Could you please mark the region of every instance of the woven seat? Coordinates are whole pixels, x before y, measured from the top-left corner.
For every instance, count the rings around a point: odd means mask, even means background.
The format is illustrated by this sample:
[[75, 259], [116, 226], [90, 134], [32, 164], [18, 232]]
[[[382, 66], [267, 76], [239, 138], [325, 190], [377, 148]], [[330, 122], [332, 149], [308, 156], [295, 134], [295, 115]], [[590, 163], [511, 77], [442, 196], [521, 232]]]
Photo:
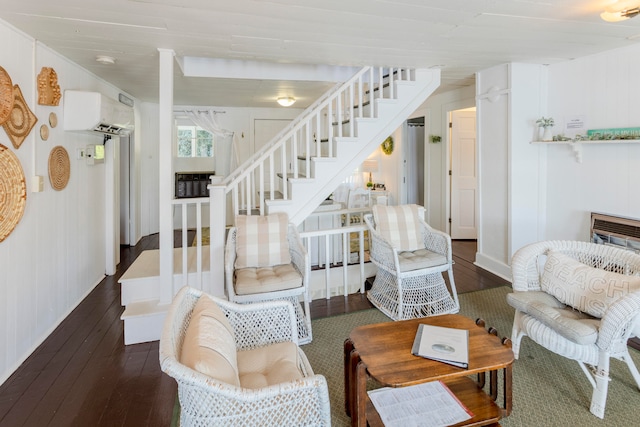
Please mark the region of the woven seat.
[[[418, 208], [415, 204], [402, 207], [391, 207], [375, 205], [373, 214], [367, 214], [364, 218], [372, 237], [370, 256], [372, 261], [378, 268], [374, 283], [366, 295], [372, 304], [385, 314], [394, 320], [399, 320], [454, 313], [459, 312], [459, 304], [453, 277], [451, 243], [449, 236], [432, 228], [418, 216]], [[415, 241], [413, 245], [404, 243], [393, 242], [382, 234], [380, 228], [391, 227], [391, 234], [394, 228], [400, 228], [402, 232], [410, 234], [409, 238]], [[392, 215], [394, 220], [387, 224], [376, 224], [374, 214], [379, 214], [379, 218], [387, 218], [386, 214], [380, 216], [380, 209]], [[451, 291], [447, 287], [442, 274], [445, 270], [448, 275]], [[396, 222], [396, 216], [400, 216], [400, 222]]]
[[[189, 287], [183, 287], [174, 298], [164, 324], [159, 350], [161, 370], [177, 381], [180, 406], [180, 426], [193, 426], [331, 426], [328, 386], [323, 375], [315, 375], [303, 351], [298, 347], [296, 319], [292, 305], [285, 300], [251, 304], [238, 304], [214, 297]], [[205, 323], [195, 338], [192, 329], [197, 322]], [[211, 303], [218, 307], [211, 311]]]
[[[225, 255], [225, 278], [227, 294], [230, 301], [240, 303], [249, 303], [276, 300], [285, 300], [292, 303], [296, 312], [299, 342], [305, 344], [312, 341], [312, 334], [308, 294], [309, 256], [300, 238], [296, 227], [288, 221], [286, 214], [281, 213], [264, 216], [253, 215], [249, 216], [239, 215], [235, 218], [237, 226], [230, 228], [226, 242]], [[238, 242], [238, 232], [243, 241]]]
[[528, 245], [517, 251], [512, 258], [513, 292], [507, 296], [507, 301], [515, 310], [512, 334], [512, 347], [516, 360], [520, 355], [522, 337], [526, 336], [543, 347], [559, 355], [578, 362], [593, 388], [590, 410], [597, 417], [604, 418], [608, 388], [610, 357], [616, 358], [626, 363], [640, 389], [640, 375], [629, 354], [627, 344], [628, 338], [640, 335], [640, 255], [621, 249], [587, 242], [565, 241], [545, 241]]

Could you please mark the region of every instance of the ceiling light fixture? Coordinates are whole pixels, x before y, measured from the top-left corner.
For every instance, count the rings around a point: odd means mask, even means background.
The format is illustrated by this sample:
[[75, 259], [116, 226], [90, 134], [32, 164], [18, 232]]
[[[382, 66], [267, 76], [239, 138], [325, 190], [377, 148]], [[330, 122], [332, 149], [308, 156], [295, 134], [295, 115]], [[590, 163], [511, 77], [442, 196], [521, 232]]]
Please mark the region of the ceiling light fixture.
[[606, 7], [604, 12], [600, 15], [602, 19], [608, 22], [619, 22], [637, 16], [640, 12], [640, 1], [636, 0], [619, 0]]
[[288, 107], [294, 104], [296, 100], [295, 98], [291, 97], [278, 97], [277, 100], [278, 104], [284, 107]]
[[110, 56], [104, 55], [99, 55], [96, 57], [96, 61], [101, 64], [108, 65], [116, 64], [115, 63], [115, 58]]

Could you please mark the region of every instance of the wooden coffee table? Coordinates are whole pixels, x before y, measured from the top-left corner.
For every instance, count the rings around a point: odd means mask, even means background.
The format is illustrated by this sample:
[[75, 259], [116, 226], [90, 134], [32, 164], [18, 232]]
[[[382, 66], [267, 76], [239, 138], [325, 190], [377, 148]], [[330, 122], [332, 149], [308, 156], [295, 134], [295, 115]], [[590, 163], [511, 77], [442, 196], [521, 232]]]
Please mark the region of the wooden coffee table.
[[[443, 381], [475, 416], [469, 420], [459, 424], [477, 426], [496, 425], [501, 418], [510, 415], [512, 402], [512, 365], [514, 358], [509, 339], [500, 340], [495, 329], [485, 330], [483, 320], [474, 321], [461, 315], [454, 314], [360, 326], [352, 330], [344, 345], [344, 365], [346, 410], [352, 421], [352, 426], [383, 425], [367, 395], [367, 377], [373, 378], [384, 387], [403, 387], [438, 380]], [[466, 369], [412, 355], [411, 350], [418, 327], [420, 323], [469, 330], [469, 367]], [[495, 404], [498, 394], [498, 370], [503, 370], [503, 397], [502, 408]], [[490, 380], [488, 395], [483, 389], [487, 372]], [[477, 373], [477, 380], [466, 377]]]

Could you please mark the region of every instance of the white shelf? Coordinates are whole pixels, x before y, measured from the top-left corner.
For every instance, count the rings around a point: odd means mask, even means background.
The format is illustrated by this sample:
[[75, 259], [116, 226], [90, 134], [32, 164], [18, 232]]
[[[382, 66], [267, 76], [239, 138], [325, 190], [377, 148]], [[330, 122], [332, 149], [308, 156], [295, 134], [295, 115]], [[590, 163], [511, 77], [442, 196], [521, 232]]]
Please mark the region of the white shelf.
[[531, 144], [536, 144], [543, 145], [541, 144], [552, 145], [569, 145], [573, 150], [576, 156], [576, 160], [580, 163], [582, 163], [582, 145], [591, 145], [598, 144], [602, 145], [621, 144], [636, 144], [640, 143], [640, 140], [582, 140], [580, 141], [531, 141]]

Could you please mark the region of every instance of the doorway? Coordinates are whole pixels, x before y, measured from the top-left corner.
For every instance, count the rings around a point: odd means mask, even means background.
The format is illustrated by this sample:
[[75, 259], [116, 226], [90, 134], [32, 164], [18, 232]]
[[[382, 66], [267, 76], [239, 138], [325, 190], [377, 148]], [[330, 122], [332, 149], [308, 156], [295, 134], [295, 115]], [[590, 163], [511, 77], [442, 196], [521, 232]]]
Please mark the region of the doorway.
[[419, 117], [406, 120], [406, 132], [405, 147], [403, 151], [403, 179], [402, 186], [401, 203], [406, 204], [416, 204], [424, 207], [425, 185], [425, 117]]
[[477, 179], [477, 152], [476, 129], [476, 107], [467, 109], [451, 111], [449, 126], [449, 173], [450, 181], [449, 186], [450, 190], [447, 195], [449, 199], [449, 218], [450, 234], [452, 239], [458, 239], [473, 240], [477, 239], [477, 210], [478, 202]]

